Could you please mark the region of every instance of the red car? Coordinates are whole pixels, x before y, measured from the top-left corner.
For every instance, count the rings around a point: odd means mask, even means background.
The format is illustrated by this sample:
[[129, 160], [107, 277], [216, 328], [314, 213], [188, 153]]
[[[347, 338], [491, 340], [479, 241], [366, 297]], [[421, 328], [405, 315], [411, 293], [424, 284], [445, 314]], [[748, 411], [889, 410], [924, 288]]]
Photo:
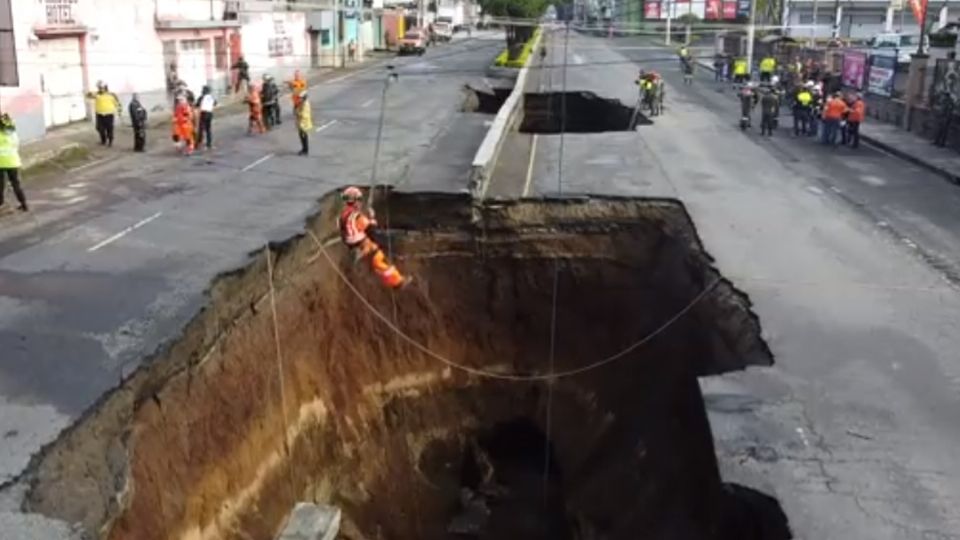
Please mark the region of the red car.
[[415, 28], [406, 31], [403, 37], [399, 41], [399, 52], [401, 55], [406, 54], [414, 54], [423, 55], [426, 50], [427, 39], [424, 31], [420, 29]]

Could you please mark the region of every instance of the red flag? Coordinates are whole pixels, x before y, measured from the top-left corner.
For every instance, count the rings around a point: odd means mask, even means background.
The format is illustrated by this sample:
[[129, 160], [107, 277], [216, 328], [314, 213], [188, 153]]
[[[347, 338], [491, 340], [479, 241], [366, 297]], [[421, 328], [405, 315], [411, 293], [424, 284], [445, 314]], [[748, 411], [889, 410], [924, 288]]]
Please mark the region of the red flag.
[[[913, 12], [913, 14], [918, 24], [923, 24], [928, 4], [928, 0], [909, 0], [909, 4]], [[923, 30], [921, 27], [921, 33]]]

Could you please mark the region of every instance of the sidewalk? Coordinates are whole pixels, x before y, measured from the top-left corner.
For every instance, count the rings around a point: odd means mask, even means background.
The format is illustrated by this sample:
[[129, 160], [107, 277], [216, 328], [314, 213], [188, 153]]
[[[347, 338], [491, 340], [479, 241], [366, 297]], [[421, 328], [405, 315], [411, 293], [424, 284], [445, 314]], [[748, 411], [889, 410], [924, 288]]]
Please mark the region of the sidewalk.
[[[47, 172], [49, 168], [68, 169], [86, 162], [105, 161], [129, 155], [132, 132], [124, 102], [124, 109], [115, 128], [115, 145], [111, 148], [101, 147], [92, 120], [84, 120], [64, 126], [52, 129], [42, 138], [23, 144], [20, 150], [24, 172], [31, 177]], [[306, 73], [308, 87], [312, 87], [329, 79], [376, 66], [394, 57], [394, 53], [384, 52], [371, 52], [363, 60], [344, 68], [320, 68], [311, 70]], [[166, 133], [170, 124], [170, 111], [148, 112], [148, 149], [157, 144], [165, 144], [169, 141]], [[218, 95], [219, 104], [217, 109], [220, 115], [238, 114], [247, 111], [242, 104], [243, 94]], [[290, 94], [285, 85], [281, 86], [281, 97]]]
[[[928, 140], [906, 131], [894, 125], [873, 121], [868, 117], [861, 125], [860, 134], [863, 141], [899, 158], [924, 168], [938, 175], [955, 184], [960, 185], [960, 154], [952, 149], [936, 147]], [[708, 60], [698, 60], [699, 66], [712, 73], [716, 71]]]

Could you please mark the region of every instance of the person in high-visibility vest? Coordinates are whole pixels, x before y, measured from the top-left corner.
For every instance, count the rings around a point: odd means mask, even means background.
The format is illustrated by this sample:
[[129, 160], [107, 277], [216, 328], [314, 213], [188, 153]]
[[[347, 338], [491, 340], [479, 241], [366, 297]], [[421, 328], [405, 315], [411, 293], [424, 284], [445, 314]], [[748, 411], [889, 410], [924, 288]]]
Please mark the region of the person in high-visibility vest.
[[27, 202], [19, 180], [19, 172], [22, 164], [19, 152], [19, 140], [14, 122], [8, 114], [4, 113], [0, 117], [0, 207], [4, 205], [5, 180], [9, 179], [12, 188], [17, 199], [20, 204], [19, 209], [24, 212], [28, 211]]
[[761, 59], [760, 64], [760, 82], [769, 82], [776, 69], [776, 59], [770, 56], [768, 56]]
[[370, 238], [370, 232], [377, 224], [372, 209], [365, 211], [362, 206], [363, 193], [359, 188], [350, 186], [343, 190], [341, 197], [345, 205], [338, 219], [338, 227], [340, 231], [342, 241], [353, 253], [356, 261], [369, 258], [371, 268], [380, 279], [383, 285], [392, 289], [396, 289], [406, 286], [412, 281], [412, 277], [402, 275], [399, 271], [387, 258], [383, 251], [375, 241]]
[[741, 84], [748, 81], [750, 77], [748, 64], [746, 58], [735, 58], [733, 68], [734, 80], [736, 83]]
[[805, 135], [809, 134], [811, 108], [813, 100], [813, 95], [810, 88], [806, 86], [800, 86], [794, 97], [793, 114], [793, 127], [795, 136]]
[[114, 119], [115, 115], [119, 115], [121, 111], [121, 105], [119, 99], [114, 93], [110, 92], [107, 85], [101, 81], [97, 83], [97, 93], [87, 93], [87, 98], [94, 100], [94, 108], [96, 124], [96, 129], [99, 136], [101, 145], [112, 146], [114, 135]]

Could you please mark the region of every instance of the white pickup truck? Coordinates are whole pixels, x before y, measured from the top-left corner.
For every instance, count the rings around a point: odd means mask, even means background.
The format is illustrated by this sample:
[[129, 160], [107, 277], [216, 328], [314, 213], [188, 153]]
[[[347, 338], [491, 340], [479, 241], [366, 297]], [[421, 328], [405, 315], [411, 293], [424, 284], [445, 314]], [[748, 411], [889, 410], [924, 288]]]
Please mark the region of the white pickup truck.
[[452, 40], [453, 34], [453, 29], [451, 24], [447, 22], [435, 22], [433, 25], [434, 38], [438, 41], [448, 42]]

